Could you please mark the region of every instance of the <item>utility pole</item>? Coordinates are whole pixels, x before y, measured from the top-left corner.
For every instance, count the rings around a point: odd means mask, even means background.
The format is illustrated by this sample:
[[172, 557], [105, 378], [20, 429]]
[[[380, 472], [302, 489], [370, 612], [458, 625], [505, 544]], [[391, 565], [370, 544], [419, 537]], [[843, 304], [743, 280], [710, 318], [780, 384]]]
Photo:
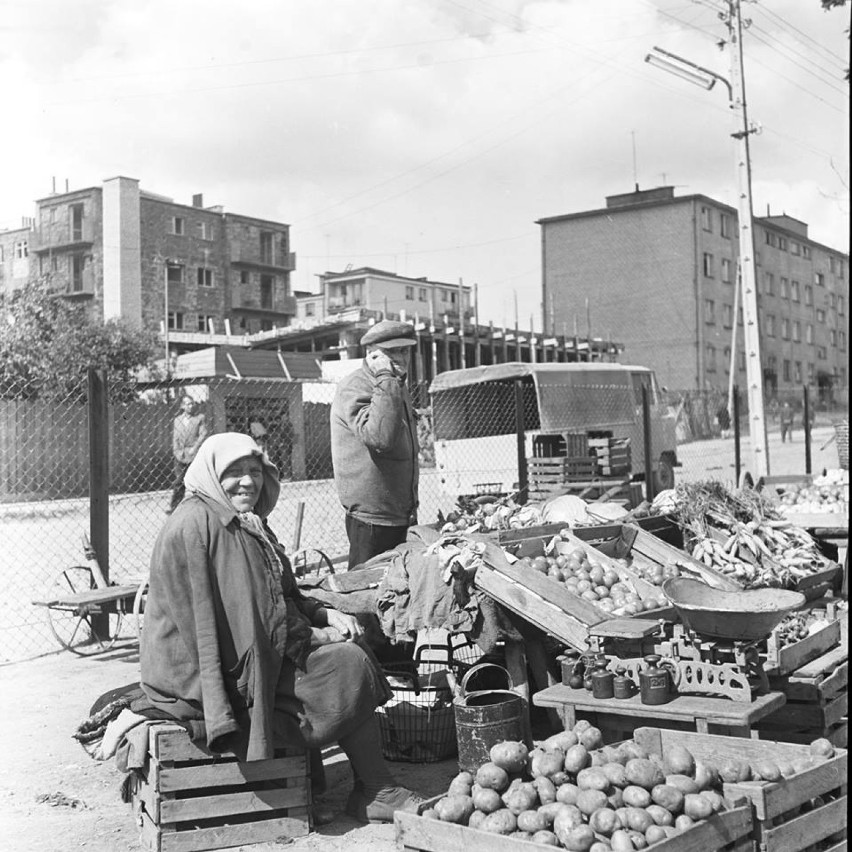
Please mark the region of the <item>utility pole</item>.
[[763, 380], [760, 347], [754, 243], [753, 212], [751, 189], [751, 166], [749, 144], [749, 136], [754, 130], [749, 126], [743, 65], [741, 0], [729, 0], [727, 24], [730, 38], [731, 70], [731, 104], [739, 126], [732, 135], [737, 141], [737, 181], [739, 245], [744, 323], [744, 338], [750, 442], [752, 457], [752, 474], [755, 479], [769, 474], [769, 460], [764, 407]]

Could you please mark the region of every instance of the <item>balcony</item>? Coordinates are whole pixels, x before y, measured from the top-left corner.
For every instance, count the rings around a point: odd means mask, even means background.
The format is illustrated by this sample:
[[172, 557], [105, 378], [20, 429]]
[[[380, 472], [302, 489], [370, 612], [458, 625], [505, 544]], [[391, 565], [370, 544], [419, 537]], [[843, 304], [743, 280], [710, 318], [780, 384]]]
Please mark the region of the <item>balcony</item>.
[[66, 223], [40, 226], [37, 230], [36, 244], [30, 248], [39, 254], [71, 250], [93, 246], [95, 228], [91, 221], [84, 221], [81, 227], [72, 229]]
[[232, 243], [230, 249], [230, 259], [232, 264], [238, 266], [273, 272], [292, 271], [296, 269], [296, 252], [274, 253], [264, 256], [252, 246], [244, 245], [240, 243]]
[[271, 308], [261, 305], [260, 300], [241, 293], [237, 291], [232, 291], [231, 305], [232, 311], [243, 313], [252, 313], [260, 315], [279, 315], [296, 316], [296, 299], [292, 296], [281, 297], [274, 299]]

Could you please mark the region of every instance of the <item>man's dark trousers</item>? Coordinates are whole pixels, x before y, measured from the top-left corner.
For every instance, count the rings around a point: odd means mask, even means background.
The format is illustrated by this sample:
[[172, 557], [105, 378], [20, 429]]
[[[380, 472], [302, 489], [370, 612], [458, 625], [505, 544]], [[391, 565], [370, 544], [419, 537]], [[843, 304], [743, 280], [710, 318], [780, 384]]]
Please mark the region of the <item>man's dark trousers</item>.
[[408, 526], [385, 526], [362, 521], [347, 513], [345, 524], [350, 545], [349, 552], [349, 570], [362, 567], [365, 562], [374, 556], [392, 549], [406, 540]]

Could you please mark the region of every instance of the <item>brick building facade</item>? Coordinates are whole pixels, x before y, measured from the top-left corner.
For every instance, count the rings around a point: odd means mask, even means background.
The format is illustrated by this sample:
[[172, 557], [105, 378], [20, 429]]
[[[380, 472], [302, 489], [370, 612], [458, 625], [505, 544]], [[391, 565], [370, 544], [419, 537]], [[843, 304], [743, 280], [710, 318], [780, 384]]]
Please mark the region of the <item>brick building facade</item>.
[[[735, 312], [738, 247], [737, 210], [703, 195], [675, 196], [672, 187], [661, 188], [607, 197], [606, 208], [540, 219], [542, 251], [544, 327], [556, 331], [576, 323], [619, 340], [626, 349], [622, 360], [653, 367], [662, 383], [672, 388], [723, 389], [728, 385], [733, 329], [737, 326], [735, 381], [745, 387], [741, 304]], [[767, 396], [808, 383], [824, 396], [845, 395], [848, 384], [848, 255], [809, 239], [807, 224], [785, 215], [755, 217], [755, 250], [762, 363]]]

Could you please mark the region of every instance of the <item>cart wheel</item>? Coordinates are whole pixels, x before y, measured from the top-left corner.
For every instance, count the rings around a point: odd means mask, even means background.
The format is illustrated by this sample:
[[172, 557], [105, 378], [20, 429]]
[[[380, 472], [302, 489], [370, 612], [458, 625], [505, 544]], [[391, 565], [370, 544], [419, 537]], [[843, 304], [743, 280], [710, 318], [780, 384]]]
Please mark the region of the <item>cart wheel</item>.
[[137, 640], [141, 642], [141, 635], [143, 623], [145, 605], [148, 588], [148, 579], [141, 582], [135, 594], [133, 606], [133, 615], [135, 631]]
[[[51, 631], [62, 647], [78, 655], [87, 656], [105, 651], [112, 647], [118, 636], [121, 627], [122, 615], [116, 607], [114, 611], [106, 611], [102, 613], [105, 624], [106, 634], [102, 635], [95, 631], [93, 619], [100, 617], [101, 613], [82, 611], [75, 607], [52, 606], [47, 608], [48, 620]], [[51, 592], [53, 597], [61, 597], [98, 588], [92, 570], [86, 566], [73, 566], [62, 571], [52, 586]]]
[[[311, 567], [315, 568], [316, 573], [319, 574], [323, 566], [327, 567], [329, 574], [335, 573], [333, 564], [329, 556], [324, 552], [318, 549], [312, 548], [304, 548], [297, 551], [290, 556], [293, 573], [298, 578], [305, 576]], [[310, 563], [309, 560], [309, 554], [314, 555]]]

